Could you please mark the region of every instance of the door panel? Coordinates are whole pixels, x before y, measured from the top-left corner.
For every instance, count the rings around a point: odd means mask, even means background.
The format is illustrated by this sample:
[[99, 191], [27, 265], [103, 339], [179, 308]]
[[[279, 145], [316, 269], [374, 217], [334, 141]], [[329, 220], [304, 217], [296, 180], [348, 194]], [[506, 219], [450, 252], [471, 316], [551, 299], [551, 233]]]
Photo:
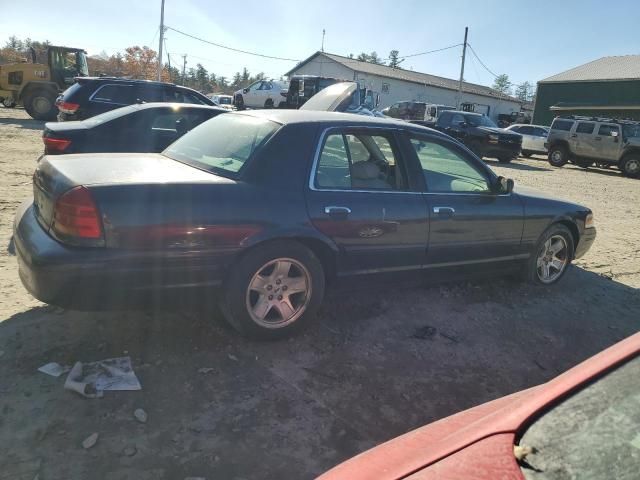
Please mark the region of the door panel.
[[[614, 124], [603, 124], [599, 126], [596, 138], [597, 158], [609, 160], [618, 160], [619, 155], [621, 134], [619, 126]], [[613, 136], [611, 132], [616, 132], [618, 133], [617, 137]]]
[[314, 227], [335, 242], [339, 249], [338, 273], [362, 271], [383, 271], [421, 268], [425, 261], [429, 227], [426, 203], [421, 193], [408, 191], [405, 165], [392, 129], [360, 129], [354, 131], [333, 129], [324, 135], [306, 196], [308, 214]]
[[456, 144], [447, 140], [415, 136], [410, 141], [421, 165], [425, 180], [427, 191], [424, 195], [430, 213], [430, 233], [427, 254], [427, 266], [484, 262], [493, 259], [523, 255], [521, 243], [524, 214], [522, 202], [516, 194], [493, 194], [491, 185], [493, 178], [485, 165], [468, 154]]
[[571, 136], [575, 142], [574, 152], [579, 156], [592, 157], [597, 156], [597, 153], [594, 147], [595, 122], [578, 122], [574, 132]]

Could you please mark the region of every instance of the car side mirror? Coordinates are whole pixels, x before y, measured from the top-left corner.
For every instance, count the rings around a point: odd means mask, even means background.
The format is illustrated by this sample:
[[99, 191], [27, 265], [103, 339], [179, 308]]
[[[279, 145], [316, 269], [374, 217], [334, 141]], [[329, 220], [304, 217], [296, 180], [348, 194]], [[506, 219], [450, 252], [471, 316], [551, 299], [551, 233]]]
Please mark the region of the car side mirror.
[[508, 194], [512, 192], [515, 184], [513, 179], [510, 179], [503, 176], [499, 176], [496, 181], [495, 187], [496, 193], [502, 193], [502, 194], [506, 193]]

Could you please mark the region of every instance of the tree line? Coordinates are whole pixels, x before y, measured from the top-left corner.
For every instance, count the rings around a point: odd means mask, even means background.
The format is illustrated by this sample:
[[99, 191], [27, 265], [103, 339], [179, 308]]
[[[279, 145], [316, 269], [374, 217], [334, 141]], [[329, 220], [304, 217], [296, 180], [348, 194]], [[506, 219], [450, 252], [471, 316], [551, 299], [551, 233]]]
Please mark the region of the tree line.
[[[106, 52], [88, 57], [87, 61], [90, 75], [95, 76], [102, 75], [124, 77], [136, 79], [157, 80], [158, 55], [156, 51], [146, 46], [132, 46], [109, 56]], [[263, 72], [252, 75], [246, 67], [241, 71], [237, 72], [230, 78], [210, 72], [201, 64], [183, 70], [177, 66], [164, 63], [161, 75], [162, 81], [180, 84], [205, 93], [224, 93], [229, 94], [265, 77]], [[47, 64], [47, 49], [51, 44], [47, 39], [43, 42], [34, 41], [29, 38], [22, 40], [12, 35], [0, 50], [0, 64], [13, 63], [25, 61], [31, 61], [31, 49], [35, 50], [37, 63]]]
[[[138, 79], [157, 80], [158, 53], [147, 46], [130, 46], [124, 51], [109, 55], [104, 52], [98, 55], [89, 56], [87, 60], [90, 74], [124, 77]], [[263, 72], [252, 75], [246, 67], [241, 71], [237, 72], [230, 78], [210, 72], [201, 64], [183, 70], [177, 66], [164, 63], [161, 76], [162, 80], [183, 85], [205, 93], [231, 93], [265, 77]], [[0, 64], [24, 61], [31, 58], [31, 48], [35, 53], [37, 63], [47, 63], [47, 48], [51, 45], [47, 39], [43, 42], [34, 41], [29, 38], [22, 40], [12, 35], [0, 50]], [[511, 83], [507, 74], [500, 74], [491, 87], [502, 93], [514, 96], [523, 101], [532, 101], [535, 96], [535, 86], [528, 81], [515, 85]], [[403, 60], [395, 48], [389, 52], [388, 58], [382, 59], [375, 50], [369, 53], [362, 52], [357, 55], [350, 53], [349, 58], [360, 61], [397, 68], [398, 69]]]

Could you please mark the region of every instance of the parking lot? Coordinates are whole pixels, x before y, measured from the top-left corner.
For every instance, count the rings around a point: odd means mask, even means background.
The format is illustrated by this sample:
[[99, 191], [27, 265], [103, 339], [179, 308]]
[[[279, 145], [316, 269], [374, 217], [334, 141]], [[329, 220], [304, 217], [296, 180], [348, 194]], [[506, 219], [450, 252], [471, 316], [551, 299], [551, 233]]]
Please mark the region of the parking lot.
[[[311, 478], [343, 460], [388, 439], [452, 413], [547, 380], [640, 328], [640, 181], [623, 177], [617, 170], [586, 170], [573, 166], [554, 169], [540, 156], [503, 165], [488, 159], [495, 171], [525, 185], [589, 206], [594, 212], [599, 235], [594, 246], [555, 288], [534, 288], [509, 278], [438, 284], [399, 280], [361, 283], [359, 279], [331, 287], [317, 323], [303, 334], [287, 341], [262, 343], [247, 341], [226, 327], [216, 313], [175, 309], [140, 312], [93, 313], [66, 311], [41, 304], [28, 295], [20, 283], [10, 244], [14, 211], [31, 193], [31, 178], [37, 157], [42, 153], [41, 122], [33, 121], [21, 109], [0, 109], [0, 245], [0, 448], [4, 458], [0, 479], [104, 478], [109, 479], [179, 479], [190, 477], [237, 479], [276, 478]], [[88, 400], [63, 389], [64, 376], [56, 379], [37, 372], [38, 367], [52, 361], [65, 364], [129, 355], [143, 390], [138, 392], [106, 392], [104, 398]], [[97, 444], [87, 451], [81, 441], [96, 431], [99, 435]], [[136, 408], [144, 408], [149, 418], [143, 425], [132, 416]]]

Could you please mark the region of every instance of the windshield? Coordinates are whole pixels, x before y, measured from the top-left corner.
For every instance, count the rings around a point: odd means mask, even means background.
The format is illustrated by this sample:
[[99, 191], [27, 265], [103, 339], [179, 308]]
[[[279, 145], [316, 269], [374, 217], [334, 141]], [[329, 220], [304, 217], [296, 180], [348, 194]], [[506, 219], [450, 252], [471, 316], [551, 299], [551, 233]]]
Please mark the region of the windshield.
[[87, 62], [86, 60], [86, 56], [84, 52], [76, 52], [76, 63], [77, 71], [79, 76], [87, 76], [89, 75]]
[[475, 127], [482, 126], [487, 127], [498, 128], [496, 124], [488, 117], [483, 115], [465, 115], [466, 122]]
[[546, 413], [528, 428], [520, 440], [520, 445], [534, 448], [538, 451], [526, 459], [531, 468], [522, 468], [522, 473], [527, 480], [559, 480], [568, 478], [593, 479], [637, 479], [640, 443], [639, 425], [640, 421], [640, 356], [636, 358], [588, 386]]
[[625, 124], [627, 125], [623, 125], [623, 134], [624, 138], [640, 138], [640, 124]]
[[265, 143], [276, 131], [281, 125], [269, 120], [243, 115], [228, 114], [219, 116], [197, 127], [175, 142], [164, 151], [163, 155], [184, 163], [220, 174], [234, 176], [257, 149]]

